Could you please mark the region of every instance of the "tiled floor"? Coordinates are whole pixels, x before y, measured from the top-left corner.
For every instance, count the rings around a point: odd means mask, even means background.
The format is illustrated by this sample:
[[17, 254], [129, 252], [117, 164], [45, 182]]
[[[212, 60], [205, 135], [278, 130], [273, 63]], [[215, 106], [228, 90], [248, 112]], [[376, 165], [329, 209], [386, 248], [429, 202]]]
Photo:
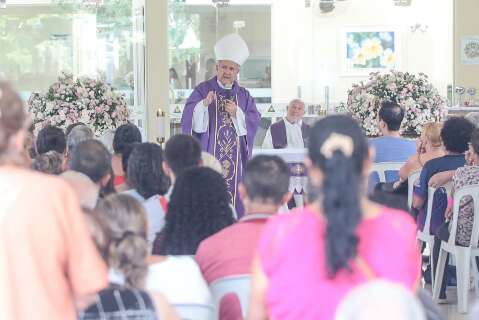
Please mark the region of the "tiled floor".
[[476, 297], [475, 293], [472, 289], [469, 294], [469, 314], [459, 314], [457, 307], [457, 297], [456, 288], [448, 288], [447, 293], [448, 298], [449, 302], [448, 304], [441, 304], [440, 307], [444, 314], [447, 320], [479, 320], [479, 319], [472, 319], [471, 313], [471, 309], [474, 307], [474, 303], [478, 301]]

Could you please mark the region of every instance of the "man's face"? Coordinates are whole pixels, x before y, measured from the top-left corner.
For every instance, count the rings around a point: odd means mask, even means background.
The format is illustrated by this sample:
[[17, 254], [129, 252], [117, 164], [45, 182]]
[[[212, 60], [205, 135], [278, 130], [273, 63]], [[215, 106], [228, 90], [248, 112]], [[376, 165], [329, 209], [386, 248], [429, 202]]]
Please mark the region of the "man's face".
[[236, 79], [239, 71], [240, 70], [239, 65], [231, 61], [223, 60], [218, 62], [216, 66], [217, 76], [218, 80], [225, 86], [231, 86]]
[[298, 101], [289, 105], [287, 109], [287, 120], [292, 123], [294, 123], [302, 119], [305, 113], [305, 106], [303, 102]]

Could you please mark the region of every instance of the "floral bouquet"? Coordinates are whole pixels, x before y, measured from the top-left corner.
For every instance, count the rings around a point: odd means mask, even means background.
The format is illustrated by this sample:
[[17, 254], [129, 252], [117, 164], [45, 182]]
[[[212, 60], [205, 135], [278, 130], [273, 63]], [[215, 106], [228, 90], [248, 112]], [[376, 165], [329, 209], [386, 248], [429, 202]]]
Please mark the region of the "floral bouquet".
[[76, 79], [71, 74], [63, 73], [56, 82], [52, 85], [45, 94], [33, 93], [28, 102], [28, 107], [34, 118], [35, 134], [42, 128], [48, 125], [58, 126], [64, 129], [69, 125], [78, 122], [82, 122], [91, 127], [94, 131], [96, 136], [100, 136], [109, 130], [114, 129], [128, 121], [129, 113], [126, 101], [123, 95], [118, 93], [109, 85], [103, 82], [84, 77]]
[[417, 135], [421, 134], [424, 123], [440, 121], [446, 116], [446, 102], [439, 94], [436, 88], [434, 88], [425, 74], [421, 73], [417, 75], [395, 71], [385, 74], [371, 73], [368, 84], [354, 84], [352, 88], [348, 92], [348, 102], [339, 105], [337, 110], [343, 110], [351, 114], [354, 118], [358, 120], [366, 135], [371, 136], [377, 136], [380, 132], [378, 126], [378, 113], [382, 102], [389, 101], [396, 102], [405, 109], [405, 116], [401, 128], [403, 133], [410, 135]]

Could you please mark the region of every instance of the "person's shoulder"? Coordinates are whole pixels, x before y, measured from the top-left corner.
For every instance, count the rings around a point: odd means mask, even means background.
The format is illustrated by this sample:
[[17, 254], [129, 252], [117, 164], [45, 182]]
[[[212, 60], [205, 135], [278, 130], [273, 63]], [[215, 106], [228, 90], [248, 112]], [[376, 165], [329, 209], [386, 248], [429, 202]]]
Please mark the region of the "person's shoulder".
[[417, 227], [415, 222], [413, 218], [410, 214], [403, 210], [386, 207], [383, 207], [381, 210], [380, 217], [382, 220], [384, 222], [398, 228], [411, 231], [411, 230], [415, 231]]
[[15, 172], [15, 174], [20, 181], [23, 180], [27, 181], [29, 189], [34, 190], [47, 192], [53, 196], [56, 194], [72, 191], [70, 187], [64, 180], [57, 176], [34, 171], [32, 170], [20, 169]]
[[197, 255], [206, 251], [214, 250], [224, 242], [224, 240], [228, 239], [232, 236], [238, 232], [238, 222], [224, 228], [216, 233], [204, 239], [200, 244], [197, 251]]

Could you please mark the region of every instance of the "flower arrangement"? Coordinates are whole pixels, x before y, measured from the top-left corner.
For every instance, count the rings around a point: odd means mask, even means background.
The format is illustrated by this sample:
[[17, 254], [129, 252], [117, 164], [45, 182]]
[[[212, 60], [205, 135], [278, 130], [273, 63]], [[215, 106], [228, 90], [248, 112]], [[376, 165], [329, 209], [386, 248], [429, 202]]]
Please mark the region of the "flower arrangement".
[[32, 114], [36, 134], [42, 128], [48, 125], [52, 125], [60, 127], [64, 129], [69, 125], [78, 122], [82, 122], [91, 127], [94, 131], [96, 136], [100, 136], [109, 130], [114, 129], [128, 121], [129, 113], [125, 97], [121, 94], [117, 93], [111, 86], [103, 82], [85, 77], [75, 79], [72, 74], [62, 73], [59, 77], [57, 82], [51, 85], [45, 94], [33, 93], [28, 102], [29, 110]]
[[339, 105], [336, 111], [345, 111], [351, 114], [354, 118], [358, 120], [363, 129], [368, 136], [377, 136], [380, 132], [378, 126], [378, 113], [382, 102], [389, 101], [396, 102], [405, 109], [405, 117], [402, 123], [401, 129], [404, 134], [413, 135], [418, 135], [422, 132], [423, 124], [430, 122], [440, 121], [446, 116], [446, 102], [439, 94], [436, 88], [435, 89], [425, 74], [421, 73], [417, 75], [396, 71], [392, 71], [386, 74], [371, 73], [367, 84], [354, 84], [352, 88], [348, 92], [348, 101]]

